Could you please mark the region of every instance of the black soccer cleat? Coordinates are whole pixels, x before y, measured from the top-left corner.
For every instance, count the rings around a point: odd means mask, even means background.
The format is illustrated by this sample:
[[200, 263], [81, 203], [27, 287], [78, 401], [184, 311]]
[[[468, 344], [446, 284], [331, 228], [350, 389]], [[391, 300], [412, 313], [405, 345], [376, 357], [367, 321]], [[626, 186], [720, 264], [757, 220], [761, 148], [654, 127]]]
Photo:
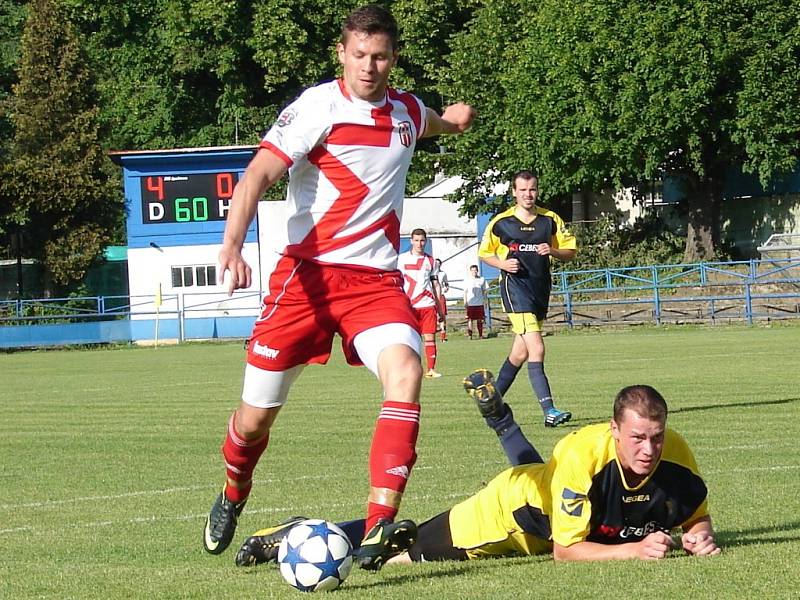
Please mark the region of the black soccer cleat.
[[572, 416], [571, 412], [565, 411], [561, 411], [555, 408], [545, 411], [544, 422], [545, 427], [554, 427], [568, 422]]
[[276, 562], [280, 545], [283, 539], [295, 525], [307, 519], [307, 517], [296, 516], [290, 518], [275, 526], [259, 530], [245, 540], [235, 558], [235, 565], [242, 567], [247, 567], [269, 562]]
[[476, 402], [481, 415], [485, 418], [500, 419], [506, 414], [506, 406], [501, 395], [495, 388], [495, 382], [492, 373], [485, 369], [478, 369], [465, 378], [463, 381], [464, 388], [469, 396]]
[[417, 526], [412, 520], [404, 520], [394, 523], [382, 518], [367, 534], [359, 547], [354, 551], [354, 560], [363, 570], [376, 571], [380, 570], [389, 559], [406, 551], [417, 541]]
[[203, 540], [205, 550], [212, 554], [220, 554], [227, 548], [231, 541], [235, 532], [239, 517], [248, 499], [243, 500], [237, 504], [227, 499], [223, 491], [217, 498], [212, 507], [205, 525]]

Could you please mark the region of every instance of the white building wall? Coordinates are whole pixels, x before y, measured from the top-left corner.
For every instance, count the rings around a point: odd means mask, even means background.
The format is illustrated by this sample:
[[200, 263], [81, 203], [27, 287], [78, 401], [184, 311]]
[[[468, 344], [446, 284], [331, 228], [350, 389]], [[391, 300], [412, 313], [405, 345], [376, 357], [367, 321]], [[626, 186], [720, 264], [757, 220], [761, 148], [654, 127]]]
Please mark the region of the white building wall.
[[214, 284], [205, 286], [172, 287], [172, 267], [211, 265], [218, 267], [218, 256], [220, 245], [201, 245], [174, 247], [154, 247], [128, 250], [129, 280], [132, 318], [152, 318], [156, 311], [155, 299], [160, 285], [163, 303], [159, 310], [163, 314], [175, 313], [180, 306], [187, 309], [186, 317], [217, 316], [228, 314], [238, 316], [258, 315], [260, 284], [259, 277], [260, 263], [257, 243], [247, 243], [243, 249], [243, 256], [253, 270], [253, 282], [250, 288], [236, 292], [232, 297], [228, 297], [226, 286]]

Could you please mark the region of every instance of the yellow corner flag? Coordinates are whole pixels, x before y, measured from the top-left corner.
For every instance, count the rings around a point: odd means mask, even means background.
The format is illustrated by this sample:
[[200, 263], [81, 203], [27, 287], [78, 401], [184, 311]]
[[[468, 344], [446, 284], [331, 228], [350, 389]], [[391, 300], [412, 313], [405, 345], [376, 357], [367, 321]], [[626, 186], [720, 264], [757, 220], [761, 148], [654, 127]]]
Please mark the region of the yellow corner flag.
[[158, 287], [156, 293], [154, 302], [157, 309], [162, 305], [162, 290], [161, 285], [159, 282]]

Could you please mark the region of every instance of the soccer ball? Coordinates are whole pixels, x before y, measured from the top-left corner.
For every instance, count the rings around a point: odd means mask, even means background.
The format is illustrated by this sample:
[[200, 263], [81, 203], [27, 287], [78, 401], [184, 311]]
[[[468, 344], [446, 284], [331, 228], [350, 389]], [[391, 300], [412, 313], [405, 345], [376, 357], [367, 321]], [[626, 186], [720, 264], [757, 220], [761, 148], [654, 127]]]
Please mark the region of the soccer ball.
[[349, 575], [352, 565], [352, 546], [346, 535], [336, 524], [320, 519], [307, 519], [295, 525], [281, 541], [278, 554], [278, 561], [281, 574], [290, 585], [301, 591], [328, 591], [336, 589]]

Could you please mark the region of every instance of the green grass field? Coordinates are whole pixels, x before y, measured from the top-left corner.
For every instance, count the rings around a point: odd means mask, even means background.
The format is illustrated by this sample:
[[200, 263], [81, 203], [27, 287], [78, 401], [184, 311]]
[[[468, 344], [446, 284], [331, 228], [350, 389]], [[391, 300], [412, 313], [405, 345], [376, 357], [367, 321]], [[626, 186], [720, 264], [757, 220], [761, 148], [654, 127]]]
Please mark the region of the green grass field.
[[[252, 531], [295, 514], [338, 520], [362, 517], [367, 489], [367, 452], [380, 397], [380, 388], [365, 369], [346, 368], [338, 348], [329, 367], [308, 367], [274, 428], [270, 448], [259, 466], [251, 499], [231, 548], [218, 558], [205, 554], [200, 544], [204, 519], [224, 477], [219, 450], [229, 414], [238, 402], [243, 364], [242, 343], [0, 354], [0, 458], [3, 498], [0, 502], [0, 598], [299, 598], [270, 565], [244, 571], [232, 565], [236, 546]], [[560, 405], [576, 415], [567, 428], [544, 429], [523, 372], [507, 397], [524, 429], [546, 457], [559, 437], [573, 428], [608, 419], [613, 395], [623, 384], [651, 383], [665, 395], [671, 408], [670, 425], [689, 439], [710, 489], [710, 503], [723, 555], [701, 560], [675, 552], [664, 561], [566, 564], [543, 557], [388, 567], [378, 574], [354, 571], [336, 598], [629, 598], [642, 597], [761, 598], [799, 597], [800, 566], [800, 326], [775, 325], [754, 327], [682, 327], [560, 333], [547, 338], [547, 371]], [[419, 458], [404, 501], [402, 516], [422, 520], [467, 497], [506, 465], [501, 449], [460, 387], [463, 375], [477, 367], [498, 368], [511, 341], [508, 337], [471, 342], [456, 335], [439, 349], [442, 379], [424, 382]]]

